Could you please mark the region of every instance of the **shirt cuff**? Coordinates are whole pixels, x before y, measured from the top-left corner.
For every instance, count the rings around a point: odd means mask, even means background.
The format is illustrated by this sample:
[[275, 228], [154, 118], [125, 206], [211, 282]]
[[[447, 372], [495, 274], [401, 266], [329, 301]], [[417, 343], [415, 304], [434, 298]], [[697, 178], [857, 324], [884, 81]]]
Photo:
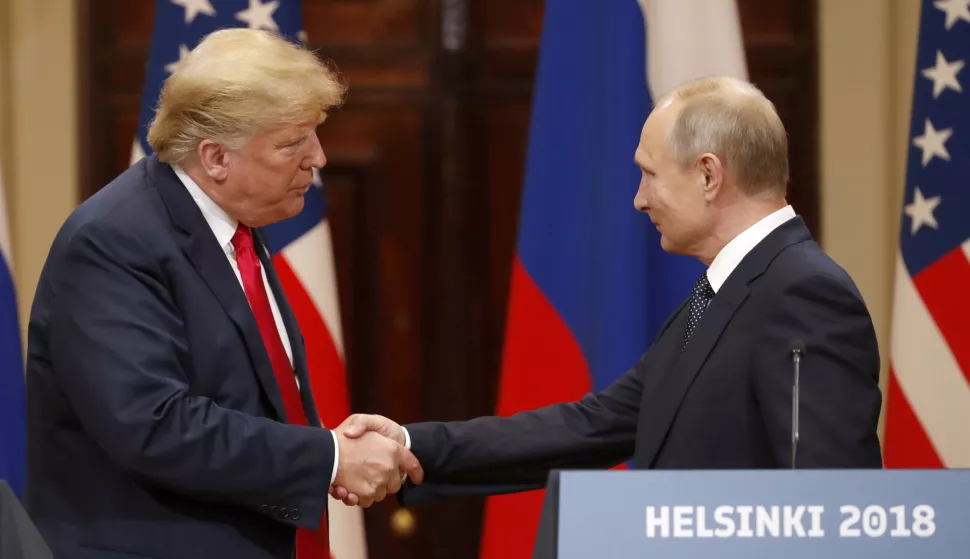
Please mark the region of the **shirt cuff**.
[[334, 460], [331, 479], [330, 484], [332, 485], [335, 479], [339, 462], [339, 446], [335, 432], [332, 429], [331, 432], [334, 442]]
[[409, 451], [411, 446], [411, 441], [408, 430], [405, 427], [401, 426], [402, 430], [404, 431], [405, 437], [405, 446]]

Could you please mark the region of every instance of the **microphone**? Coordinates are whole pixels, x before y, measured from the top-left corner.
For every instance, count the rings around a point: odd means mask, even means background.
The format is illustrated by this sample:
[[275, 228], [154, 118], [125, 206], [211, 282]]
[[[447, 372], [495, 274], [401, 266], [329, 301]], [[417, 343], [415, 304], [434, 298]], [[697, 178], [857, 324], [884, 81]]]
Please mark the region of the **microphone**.
[[792, 404], [791, 467], [795, 470], [796, 463], [797, 447], [799, 439], [799, 376], [800, 362], [806, 351], [805, 345], [799, 338], [791, 341], [789, 348], [789, 353], [793, 361], [794, 377], [792, 396]]

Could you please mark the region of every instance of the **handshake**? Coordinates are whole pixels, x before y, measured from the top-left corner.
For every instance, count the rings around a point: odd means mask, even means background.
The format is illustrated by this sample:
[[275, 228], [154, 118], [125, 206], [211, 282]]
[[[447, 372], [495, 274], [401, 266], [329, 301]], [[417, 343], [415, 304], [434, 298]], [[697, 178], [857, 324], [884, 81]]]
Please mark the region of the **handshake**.
[[353, 414], [334, 430], [339, 448], [337, 472], [330, 490], [330, 495], [348, 505], [358, 505], [365, 508], [383, 500], [389, 494], [397, 493], [408, 476], [416, 485], [422, 483], [424, 472], [417, 459], [406, 446], [406, 436], [404, 428], [387, 418], [375, 415]]

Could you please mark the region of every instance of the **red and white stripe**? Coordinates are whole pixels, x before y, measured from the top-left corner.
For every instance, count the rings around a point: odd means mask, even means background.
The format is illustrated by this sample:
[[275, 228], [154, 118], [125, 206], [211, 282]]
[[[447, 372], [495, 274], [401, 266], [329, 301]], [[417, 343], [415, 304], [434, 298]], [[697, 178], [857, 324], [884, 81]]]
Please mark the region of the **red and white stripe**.
[[[329, 224], [324, 220], [286, 247], [274, 257], [274, 265], [306, 341], [308, 365], [316, 403], [324, 426], [334, 428], [349, 415], [350, 410], [344, 362], [344, 352], [335, 269]], [[331, 497], [329, 507], [331, 552], [336, 559], [367, 559], [363, 510], [358, 507], [349, 507]]]
[[887, 467], [924, 468], [933, 467], [970, 468], [970, 321], [970, 299], [967, 295], [967, 287], [970, 283], [970, 239], [912, 278], [900, 254], [897, 259], [891, 354], [890, 386], [887, 397], [886, 449], [885, 462]]

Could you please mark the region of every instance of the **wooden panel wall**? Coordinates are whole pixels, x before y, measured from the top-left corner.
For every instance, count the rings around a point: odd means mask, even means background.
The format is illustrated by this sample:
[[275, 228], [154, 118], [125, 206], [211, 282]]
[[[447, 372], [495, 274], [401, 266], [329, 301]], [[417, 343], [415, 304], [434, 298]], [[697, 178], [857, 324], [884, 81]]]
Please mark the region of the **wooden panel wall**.
[[[348, 101], [319, 131], [330, 161], [324, 175], [335, 244], [353, 410], [385, 414], [403, 422], [425, 419], [462, 419], [493, 410], [504, 325], [507, 288], [526, 150], [526, 137], [543, 5], [539, 0], [303, 0], [305, 25], [311, 45], [334, 60], [350, 86]], [[152, 28], [153, 0], [80, 0], [83, 197], [92, 194], [128, 165]], [[816, 16], [815, 0], [739, 0], [751, 77], [776, 104], [790, 134], [792, 165], [791, 202], [818, 234]], [[393, 502], [382, 503], [366, 512], [370, 557], [433, 558], [476, 557], [481, 520], [481, 501], [472, 499], [399, 512]], [[392, 530], [393, 518], [405, 525], [412, 519], [411, 530]]]

